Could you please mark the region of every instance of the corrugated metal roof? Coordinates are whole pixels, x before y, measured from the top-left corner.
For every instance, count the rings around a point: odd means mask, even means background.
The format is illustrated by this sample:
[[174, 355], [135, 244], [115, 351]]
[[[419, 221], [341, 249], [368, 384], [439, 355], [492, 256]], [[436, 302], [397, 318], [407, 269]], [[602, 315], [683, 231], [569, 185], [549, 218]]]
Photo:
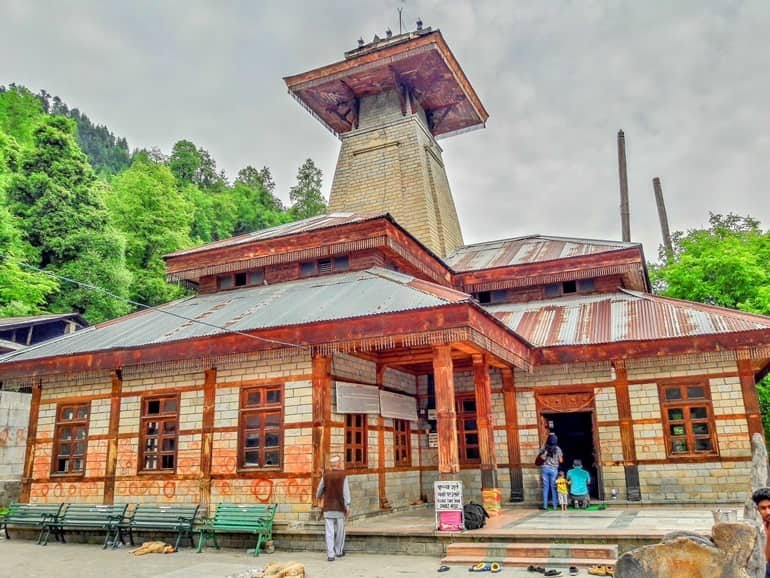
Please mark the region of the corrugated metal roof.
[[537, 347], [584, 345], [630, 341], [676, 338], [770, 329], [770, 317], [661, 297], [633, 291], [623, 290], [618, 293], [590, 295], [522, 303], [485, 306], [486, 309], [522, 337]]
[[533, 235], [522, 237], [493, 241], [461, 247], [444, 259], [450, 267], [459, 272], [532, 263], [600, 253], [633, 247], [640, 247], [640, 244], [600, 240]]
[[179, 251], [165, 255], [166, 258], [226, 247], [257, 241], [265, 240], [327, 228], [384, 217], [387, 213], [376, 214], [360, 213], [333, 213], [317, 216], [249, 233], [184, 250]]
[[[407, 275], [379, 268], [365, 270], [190, 297], [166, 304], [156, 309], [143, 311], [31, 347], [19, 352], [9, 353], [0, 359], [0, 363], [107, 350], [131, 348], [215, 335], [233, 331], [243, 332], [268, 328], [383, 314], [441, 306], [470, 299], [467, 294], [419, 280]], [[203, 325], [190, 320], [201, 321], [211, 325]]]

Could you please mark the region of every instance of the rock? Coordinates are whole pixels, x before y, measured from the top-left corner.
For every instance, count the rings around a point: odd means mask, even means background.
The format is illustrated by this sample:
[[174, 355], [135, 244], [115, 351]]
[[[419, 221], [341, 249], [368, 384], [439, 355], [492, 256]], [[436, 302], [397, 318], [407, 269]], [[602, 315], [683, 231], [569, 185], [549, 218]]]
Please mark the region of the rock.
[[[768, 453], [763, 435], [756, 433], [751, 438], [752, 453], [751, 472], [751, 493], [756, 490], [768, 486]], [[761, 521], [750, 494], [745, 503], [744, 510], [744, 519]]]
[[667, 535], [662, 543], [639, 548], [622, 555], [617, 562], [615, 577], [623, 578], [764, 578], [764, 534], [756, 523], [724, 523], [713, 526], [711, 540], [704, 536], [687, 532], [675, 532]]

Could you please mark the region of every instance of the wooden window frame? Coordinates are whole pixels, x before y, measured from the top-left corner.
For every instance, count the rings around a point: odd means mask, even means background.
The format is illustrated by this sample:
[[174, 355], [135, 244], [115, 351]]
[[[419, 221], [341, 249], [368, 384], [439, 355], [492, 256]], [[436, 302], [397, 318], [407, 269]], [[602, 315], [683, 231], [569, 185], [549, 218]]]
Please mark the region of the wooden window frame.
[[[475, 394], [461, 394], [456, 396], [455, 400], [456, 404], [456, 414], [459, 464], [463, 465], [477, 465], [481, 463], [479, 440], [478, 419]], [[472, 401], [474, 405], [473, 411], [464, 409], [464, 402]], [[470, 419], [475, 422], [475, 429], [465, 427]], [[475, 449], [478, 457], [468, 457], [468, 451]], [[475, 443], [469, 443], [469, 436], [475, 436]]]
[[[270, 384], [243, 388], [240, 392], [238, 431], [238, 466], [240, 470], [249, 471], [281, 471], [283, 467], [283, 452], [285, 445], [284, 414], [285, 401], [283, 384]], [[266, 446], [267, 435], [278, 435], [278, 441], [277, 445]], [[258, 444], [254, 446], [246, 446], [250, 435], [257, 435]], [[269, 416], [277, 416], [277, 426], [268, 424], [265, 418]], [[248, 455], [259, 456], [256, 463], [248, 461]], [[269, 401], [270, 394], [277, 393], [278, 401]], [[254, 422], [250, 423], [249, 419], [260, 417]], [[266, 464], [269, 460], [278, 462]], [[258, 401], [253, 399], [258, 393]]]
[[300, 262], [300, 277], [303, 278], [350, 271], [350, 259], [349, 255], [339, 255], [335, 256]]
[[[85, 476], [88, 442], [88, 430], [90, 425], [91, 407], [90, 401], [81, 403], [66, 403], [57, 405], [51, 464], [51, 476]], [[60, 458], [67, 460], [66, 469], [60, 470], [58, 466]], [[83, 453], [75, 453], [74, 449], [77, 443], [83, 443]], [[72, 431], [80, 428], [84, 434], [80, 439]], [[71, 433], [69, 438], [63, 438], [63, 432], [68, 428]], [[79, 459], [81, 464], [80, 469], [74, 469], [74, 462]], [[67, 447], [71, 450], [66, 454], [61, 453], [63, 447]], [[71, 418], [66, 418], [65, 414], [69, 411], [73, 412]], [[80, 415], [80, 410], [85, 408], [85, 416]]]
[[[179, 436], [180, 396], [176, 394], [142, 396], [140, 410], [139, 453], [138, 469], [139, 473], [175, 473], [178, 465]], [[158, 413], [149, 413], [150, 403], [159, 402]], [[175, 411], [165, 411], [165, 404], [170, 401], [175, 402]], [[174, 439], [172, 450], [163, 449], [165, 441]], [[151, 422], [157, 422], [155, 433], [148, 433], [148, 427]], [[147, 458], [155, 456], [155, 467], [147, 467]], [[147, 450], [148, 441], [156, 440], [155, 449]], [[166, 423], [174, 423], [173, 431], [166, 431]], [[170, 457], [173, 465], [164, 467], [163, 465]]]
[[[669, 459], [681, 460], [687, 460], [695, 458], [709, 458], [718, 457], [719, 453], [716, 435], [716, 422], [713, 410], [713, 405], [709, 386], [706, 380], [667, 382], [659, 384], [659, 393], [666, 448], [666, 454]], [[696, 440], [709, 440], [711, 450], [696, 450]], [[706, 417], [693, 417], [691, 411], [695, 408], [706, 408]], [[690, 388], [702, 388], [704, 397], [690, 397]], [[694, 426], [698, 424], [708, 424], [708, 434], [697, 433]], [[670, 410], [682, 408], [682, 419], [671, 419]], [[667, 390], [679, 390], [680, 398], [668, 400]], [[687, 451], [674, 451], [674, 442], [685, 442]], [[674, 427], [679, 427], [683, 433], [677, 435], [672, 432]]]
[[409, 420], [399, 419], [393, 419], [394, 440], [394, 466], [399, 467], [411, 466], [411, 426]]
[[[264, 269], [256, 269], [252, 270], [242, 271], [217, 275], [217, 288], [220, 290], [230, 290], [261, 285], [264, 283], [265, 275]], [[241, 276], [244, 276], [244, 283], [237, 282]], [[229, 279], [229, 284], [222, 281], [226, 279]]]
[[[346, 469], [362, 469], [368, 467], [368, 414], [362, 413], [350, 413], [345, 415], [344, 448], [345, 465]], [[360, 441], [356, 441], [356, 434], [360, 434]]]

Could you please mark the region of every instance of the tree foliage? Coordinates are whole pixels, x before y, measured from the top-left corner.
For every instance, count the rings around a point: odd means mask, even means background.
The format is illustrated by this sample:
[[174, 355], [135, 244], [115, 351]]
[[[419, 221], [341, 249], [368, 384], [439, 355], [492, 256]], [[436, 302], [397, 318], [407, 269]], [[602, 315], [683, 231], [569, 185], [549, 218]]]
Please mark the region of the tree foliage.
[[326, 211], [326, 202], [321, 193], [322, 175], [322, 171], [316, 167], [312, 159], [308, 159], [299, 167], [297, 175], [297, 182], [290, 190], [290, 198], [292, 205], [290, 210], [293, 216], [298, 219], [303, 219], [322, 214]]

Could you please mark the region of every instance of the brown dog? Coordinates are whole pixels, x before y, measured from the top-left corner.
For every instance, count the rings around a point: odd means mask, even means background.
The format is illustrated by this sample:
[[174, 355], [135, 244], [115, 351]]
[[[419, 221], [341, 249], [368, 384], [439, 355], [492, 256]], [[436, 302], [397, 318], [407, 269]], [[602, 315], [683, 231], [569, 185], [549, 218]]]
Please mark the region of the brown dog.
[[139, 547], [129, 552], [137, 556], [152, 553], [158, 553], [167, 554], [175, 552], [174, 547], [163, 542], [159, 541], [153, 541], [149, 542], [145, 542]]

